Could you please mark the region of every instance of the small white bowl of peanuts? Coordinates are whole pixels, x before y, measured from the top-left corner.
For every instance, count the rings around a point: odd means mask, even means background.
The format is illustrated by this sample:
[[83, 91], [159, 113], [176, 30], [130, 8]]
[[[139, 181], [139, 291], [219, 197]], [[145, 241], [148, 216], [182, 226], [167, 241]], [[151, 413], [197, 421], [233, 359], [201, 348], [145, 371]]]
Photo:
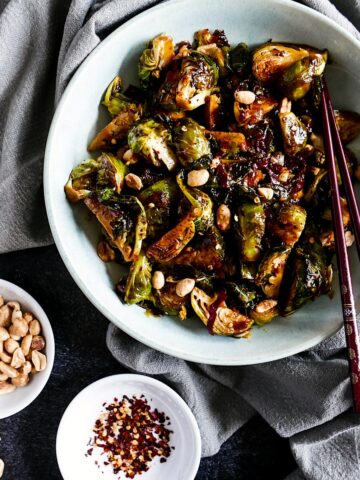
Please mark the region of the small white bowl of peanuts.
[[19, 287], [7, 281], [0, 279], [0, 419], [8, 417], [20, 411], [29, 405], [41, 392], [48, 380], [53, 366], [55, 350], [55, 344], [51, 325], [44, 311], [35, 299]]

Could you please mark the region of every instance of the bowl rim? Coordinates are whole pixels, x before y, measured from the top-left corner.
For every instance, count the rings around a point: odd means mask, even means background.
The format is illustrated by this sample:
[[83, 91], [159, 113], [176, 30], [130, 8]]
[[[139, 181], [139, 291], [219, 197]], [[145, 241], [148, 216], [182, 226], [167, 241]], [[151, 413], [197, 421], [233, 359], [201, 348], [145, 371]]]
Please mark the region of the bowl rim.
[[[56, 227], [55, 215], [51, 203], [50, 179], [51, 175], [50, 162], [53, 138], [57, 129], [57, 124], [62, 112], [62, 107], [66, 102], [71, 90], [71, 85], [76, 82], [86, 68], [88, 63], [105, 51], [108, 43], [117, 35], [119, 30], [129, 27], [139, 19], [166, 7], [176, 8], [177, 4], [192, 3], [192, 0], [168, 0], [143, 11], [123, 23], [96, 46], [78, 68], [68, 83], [58, 104], [50, 127], [45, 150], [43, 175], [44, 181], [44, 192], [47, 215], [55, 244], [66, 267], [80, 289], [93, 305], [117, 327], [138, 341], [149, 347], [166, 354], [189, 361], [213, 365], [233, 366], [254, 364], [258, 364], [281, 359], [311, 348], [335, 334], [342, 328], [342, 323], [328, 331], [327, 335], [319, 334], [303, 342], [297, 347], [293, 346], [280, 352], [267, 352], [266, 359], [261, 353], [250, 362], [235, 360], [223, 360], [216, 357], [211, 359], [195, 352], [190, 353], [179, 346], [173, 346], [169, 347], [165, 344], [157, 342], [156, 338], [143, 336], [141, 332], [135, 331], [124, 322], [120, 321], [107, 306], [93, 297], [92, 293], [73, 266], [62, 244], [61, 237]], [[360, 51], [360, 42], [343, 27], [327, 16], [305, 5], [289, 0], [269, 0], [269, 3], [279, 7], [284, 6], [312, 17], [324, 23], [344, 36]], [[223, 3], [228, 2], [233, 4], [233, 0], [222, 0]]]
[[[39, 381], [37, 387], [31, 386], [31, 378], [29, 384], [22, 388], [21, 391], [25, 393], [21, 400], [6, 408], [5, 416], [2, 412], [2, 408], [0, 411], [0, 419], [5, 419], [21, 411], [33, 402], [40, 394], [46, 385], [50, 377], [53, 368], [55, 356], [55, 340], [51, 324], [47, 315], [41, 306], [34, 297], [16, 284], [0, 278], [0, 293], [3, 286], [7, 288], [20, 298], [30, 305], [34, 305], [40, 314], [37, 317], [42, 327], [45, 325], [47, 330], [46, 337], [46, 350], [47, 364], [46, 369], [36, 375], [41, 375], [41, 381]], [[11, 394], [8, 394], [5, 398], [11, 398]], [[17, 300], [21, 304], [21, 300]], [[26, 389], [30, 386], [29, 390]], [[9, 299], [10, 302], [13, 299]]]
[[201, 448], [202, 442], [199, 427], [195, 417], [190, 408], [181, 396], [172, 388], [158, 379], [142, 374], [122, 373], [124, 374], [116, 374], [107, 376], [93, 382], [88, 385], [79, 392], [75, 396], [68, 405], [63, 413], [57, 429], [56, 440], [56, 452], [57, 462], [62, 475], [65, 477], [59, 461], [60, 441], [60, 437], [61, 431], [64, 427], [66, 416], [72, 406], [78, 401], [82, 402], [86, 399], [87, 393], [98, 385], [120, 382], [120, 383], [133, 382], [141, 382], [152, 386], [160, 392], [165, 393], [168, 402], [172, 401], [177, 404], [182, 413], [189, 421], [195, 444], [195, 458], [193, 466], [191, 470], [189, 480], [195, 477], [198, 470], [201, 458]]

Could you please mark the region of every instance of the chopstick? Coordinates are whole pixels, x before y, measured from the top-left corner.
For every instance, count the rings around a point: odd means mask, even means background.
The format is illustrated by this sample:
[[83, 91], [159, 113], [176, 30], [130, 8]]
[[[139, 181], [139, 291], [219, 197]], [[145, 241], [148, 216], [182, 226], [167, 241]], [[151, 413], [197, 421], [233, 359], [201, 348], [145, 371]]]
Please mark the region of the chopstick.
[[359, 209], [353, 187], [348, 167], [343, 145], [340, 138], [339, 132], [337, 128], [333, 107], [326, 80], [324, 78], [323, 83], [323, 89], [329, 115], [330, 123], [333, 135], [335, 141], [336, 157], [346, 194], [348, 206], [355, 238], [356, 245], [359, 258], [360, 258], [360, 216]]
[[[347, 167], [345, 158], [337, 128], [328, 90], [325, 83], [322, 93], [321, 111], [323, 124], [325, 152], [328, 166], [328, 172], [330, 181], [333, 219], [336, 248], [339, 273], [343, 318], [344, 322], [351, 383], [352, 388], [353, 408], [356, 413], [360, 413], [360, 353], [359, 336], [356, 319], [356, 311], [354, 301], [352, 286], [350, 269], [345, 238], [336, 167], [336, 163], [332, 138], [331, 126], [333, 126], [333, 132], [336, 140], [337, 154], [341, 175]], [[349, 176], [349, 182], [345, 188], [346, 194], [348, 193], [348, 188], [353, 193], [351, 181]], [[334, 122], [330, 121], [333, 117]], [[344, 174], [343, 179], [345, 185]]]

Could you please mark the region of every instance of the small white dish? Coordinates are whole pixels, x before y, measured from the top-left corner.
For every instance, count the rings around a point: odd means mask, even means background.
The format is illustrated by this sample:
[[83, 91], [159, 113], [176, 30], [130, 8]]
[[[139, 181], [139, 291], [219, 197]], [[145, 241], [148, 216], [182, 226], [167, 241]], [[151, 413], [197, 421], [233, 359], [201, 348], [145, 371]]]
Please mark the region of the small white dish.
[[45, 339], [46, 343], [45, 353], [47, 358], [47, 365], [44, 370], [31, 376], [29, 383], [24, 387], [18, 388], [13, 392], [0, 396], [0, 419], [6, 418], [19, 412], [29, 405], [41, 392], [47, 383], [53, 367], [55, 351], [55, 344], [54, 337], [50, 322], [45, 312], [36, 300], [29, 294], [21, 288], [10, 282], [0, 279], [0, 293], [4, 298], [6, 302], [11, 301], [18, 301], [23, 312], [31, 312], [40, 322], [42, 329], [42, 334]]
[[[104, 378], [93, 383], [80, 392], [72, 401], [67, 408], [60, 422], [57, 434], [56, 449], [58, 464], [64, 480], [84, 479], [91, 480], [112, 480], [125, 479], [125, 473], [114, 474], [111, 465], [104, 466], [103, 463], [106, 459], [105, 455], [100, 457], [96, 447], [91, 456], [85, 456], [88, 449], [89, 440], [93, 435], [92, 429], [100, 414], [104, 409], [104, 402], [111, 403], [115, 397], [121, 399], [123, 395], [140, 397], [144, 395], [152, 407], [166, 413], [172, 423], [167, 427], [174, 432], [170, 438], [170, 445], [175, 447], [166, 463], [160, 463], [157, 457], [149, 465], [149, 470], [136, 477], [145, 480], [193, 480], [199, 467], [201, 452], [201, 441], [199, 429], [192, 413], [187, 405], [177, 393], [166, 385], [159, 381], [147, 376], [131, 374], [120, 374]], [[100, 468], [95, 464], [95, 460], [99, 460]]]

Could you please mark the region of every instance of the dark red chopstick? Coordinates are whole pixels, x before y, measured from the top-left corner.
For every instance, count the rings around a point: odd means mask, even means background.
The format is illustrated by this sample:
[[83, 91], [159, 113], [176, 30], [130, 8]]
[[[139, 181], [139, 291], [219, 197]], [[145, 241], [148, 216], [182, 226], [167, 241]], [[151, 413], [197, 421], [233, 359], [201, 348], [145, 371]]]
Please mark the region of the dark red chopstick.
[[324, 88], [322, 92], [322, 116], [324, 135], [324, 143], [331, 189], [332, 208], [335, 238], [339, 271], [340, 285], [346, 340], [352, 390], [354, 411], [360, 414], [360, 352], [359, 337], [356, 319], [356, 311], [354, 301], [349, 263], [343, 225], [342, 214], [336, 167], [330, 122], [330, 115], [326, 92]]
[[337, 127], [332, 103], [327, 84], [324, 79], [323, 85], [325, 100], [328, 108], [329, 118], [335, 146], [337, 161], [344, 186], [346, 194], [346, 197], [353, 229], [359, 258], [360, 258], [360, 216], [359, 209], [353, 187], [349, 171], [347, 167], [346, 155], [343, 147]]

